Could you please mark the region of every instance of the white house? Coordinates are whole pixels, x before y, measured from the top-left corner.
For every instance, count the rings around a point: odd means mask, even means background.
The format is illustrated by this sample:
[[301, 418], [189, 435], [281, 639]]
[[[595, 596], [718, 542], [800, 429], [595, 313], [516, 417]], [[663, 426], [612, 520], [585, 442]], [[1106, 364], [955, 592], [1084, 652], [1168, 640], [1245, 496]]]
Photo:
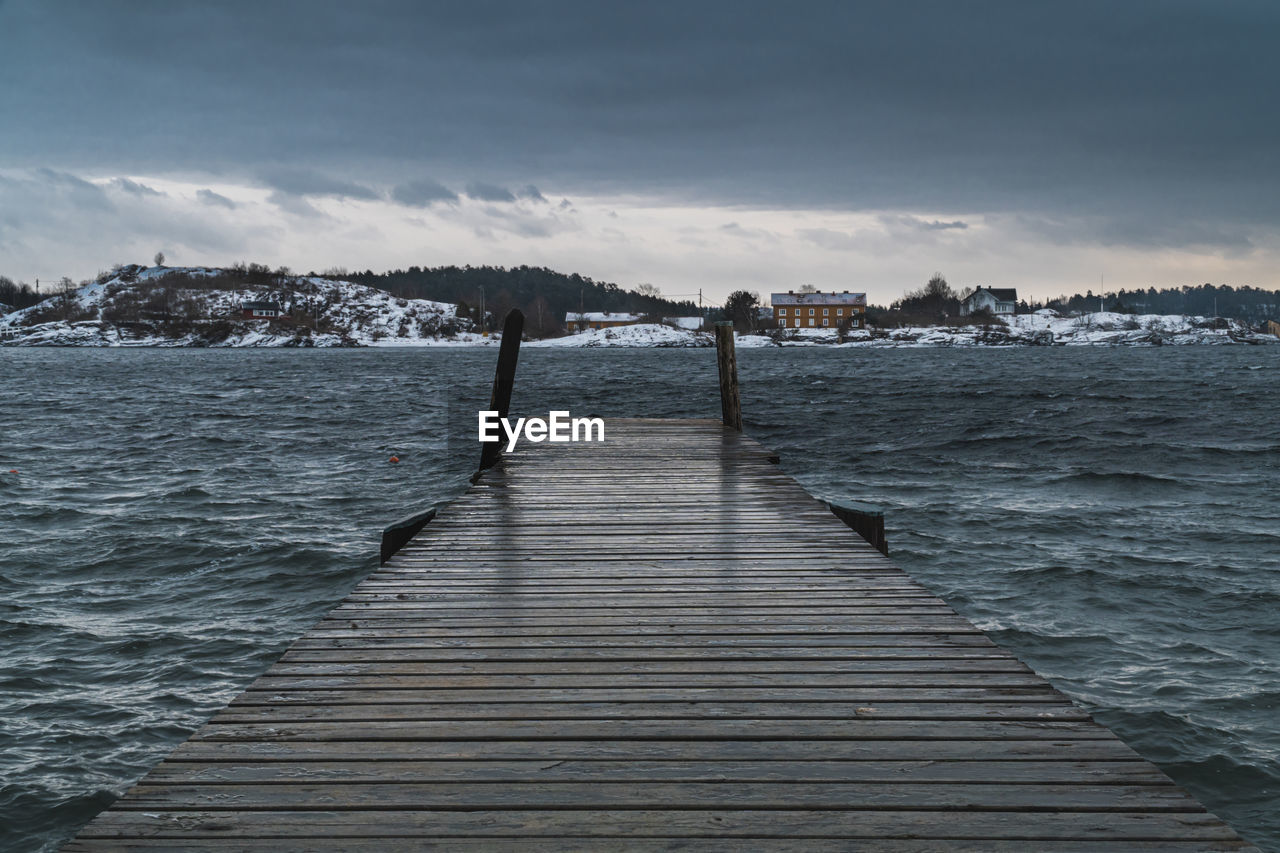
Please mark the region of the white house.
[[967, 315], [985, 309], [994, 315], [1001, 316], [1015, 314], [1017, 299], [1016, 288], [993, 288], [980, 286], [962, 301], [960, 311], [961, 315]]
[[567, 312], [565, 322], [568, 329], [575, 331], [583, 331], [589, 329], [598, 329], [637, 324], [642, 321], [642, 315], [633, 313], [619, 312]]

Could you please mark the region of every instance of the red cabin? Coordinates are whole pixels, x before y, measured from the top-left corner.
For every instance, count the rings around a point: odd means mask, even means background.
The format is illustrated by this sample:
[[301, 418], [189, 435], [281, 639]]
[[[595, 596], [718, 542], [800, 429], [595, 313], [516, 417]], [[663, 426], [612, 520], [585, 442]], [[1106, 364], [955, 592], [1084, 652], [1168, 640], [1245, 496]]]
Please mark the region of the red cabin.
[[246, 301], [242, 303], [242, 316], [246, 319], [276, 319], [283, 315], [282, 308], [278, 303], [263, 301]]

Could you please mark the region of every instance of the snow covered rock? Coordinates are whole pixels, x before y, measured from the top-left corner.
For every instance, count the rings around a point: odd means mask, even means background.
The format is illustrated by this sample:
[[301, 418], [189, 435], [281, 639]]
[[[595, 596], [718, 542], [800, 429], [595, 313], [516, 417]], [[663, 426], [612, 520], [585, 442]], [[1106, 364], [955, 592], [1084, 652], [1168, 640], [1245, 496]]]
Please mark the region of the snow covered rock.
[[[422, 345], [470, 343], [471, 320], [457, 316], [455, 305], [427, 300], [399, 298], [379, 289], [321, 277], [263, 274], [247, 276], [238, 269], [143, 267], [129, 264], [77, 289], [52, 296], [37, 305], [0, 316], [0, 342], [7, 345], [84, 346], [232, 346], [236, 347]], [[280, 311], [279, 317], [262, 318], [245, 317], [245, 302], [269, 304]]]
[[570, 348], [625, 347], [706, 347], [715, 344], [710, 334], [658, 324], [637, 324], [591, 330], [563, 337], [529, 342], [524, 346], [539, 347]]

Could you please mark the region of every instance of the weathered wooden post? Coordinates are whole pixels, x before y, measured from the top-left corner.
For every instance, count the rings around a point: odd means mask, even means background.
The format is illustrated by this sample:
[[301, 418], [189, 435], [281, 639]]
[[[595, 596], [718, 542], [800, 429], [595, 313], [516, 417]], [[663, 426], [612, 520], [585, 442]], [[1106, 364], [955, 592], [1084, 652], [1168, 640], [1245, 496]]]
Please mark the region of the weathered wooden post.
[[718, 322], [715, 328], [720, 390], [722, 405], [722, 418], [725, 425], [737, 430], [742, 431], [742, 420], [736, 361], [733, 322]]
[[[489, 409], [497, 412], [500, 418], [508, 417], [523, 327], [524, 317], [521, 311], [513, 309], [507, 315], [504, 321], [502, 336]], [[480, 470], [492, 467], [497, 461], [501, 453], [501, 441], [483, 443]]]

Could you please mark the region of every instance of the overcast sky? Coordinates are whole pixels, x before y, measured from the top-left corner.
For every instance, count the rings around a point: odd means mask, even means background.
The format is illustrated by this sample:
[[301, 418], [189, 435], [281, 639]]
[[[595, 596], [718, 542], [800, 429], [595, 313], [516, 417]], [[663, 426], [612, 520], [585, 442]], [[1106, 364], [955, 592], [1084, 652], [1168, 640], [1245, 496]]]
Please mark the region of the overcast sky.
[[0, 274], [23, 280], [90, 276], [116, 262], [148, 260], [162, 249], [172, 265], [256, 260], [304, 271], [335, 266], [380, 270], [418, 264], [537, 264], [623, 284], [654, 283], [670, 295], [703, 291], [717, 301], [737, 286], [768, 293], [801, 285], [859, 290], [884, 303], [942, 270], [956, 286], [988, 284], [1040, 296], [1087, 289], [1213, 283], [1280, 287], [1280, 4], [1273, 2], [886, 2], [880, 3], [602, 2], [68, 2], [0, 0]]

